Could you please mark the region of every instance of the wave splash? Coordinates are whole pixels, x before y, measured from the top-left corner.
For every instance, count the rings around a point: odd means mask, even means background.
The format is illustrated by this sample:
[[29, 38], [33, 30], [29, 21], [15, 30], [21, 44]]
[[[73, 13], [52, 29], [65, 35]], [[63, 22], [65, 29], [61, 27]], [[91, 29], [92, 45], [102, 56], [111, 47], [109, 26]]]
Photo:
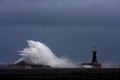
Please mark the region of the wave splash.
[[18, 61], [14, 62], [16, 63], [20, 61], [23, 61], [29, 64], [42, 65], [47, 65], [51, 67], [58, 68], [71, 68], [78, 67], [78, 66], [74, 64], [66, 58], [59, 58], [53, 53], [49, 47], [46, 47], [48, 46], [40, 42], [31, 40], [27, 40], [28, 46], [29, 47], [27, 47], [21, 51], [20, 51], [22, 58], [21, 57]]

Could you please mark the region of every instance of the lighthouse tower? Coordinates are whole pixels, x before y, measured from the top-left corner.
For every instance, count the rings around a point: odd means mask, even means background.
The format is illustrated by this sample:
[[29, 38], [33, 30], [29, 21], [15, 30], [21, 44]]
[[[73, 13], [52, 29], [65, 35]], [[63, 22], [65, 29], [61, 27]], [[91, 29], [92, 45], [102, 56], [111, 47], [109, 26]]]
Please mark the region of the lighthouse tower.
[[93, 47], [92, 54], [93, 52], [92, 62], [90, 63], [83, 63], [80, 65], [84, 66], [88, 65], [86, 66], [91, 66], [93, 68], [98, 68], [102, 67], [101, 64], [97, 62], [97, 51], [96, 47]]
[[97, 64], [97, 55], [96, 57], [97, 51], [96, 47], [93, 47], [93, 53], [92, 64]]

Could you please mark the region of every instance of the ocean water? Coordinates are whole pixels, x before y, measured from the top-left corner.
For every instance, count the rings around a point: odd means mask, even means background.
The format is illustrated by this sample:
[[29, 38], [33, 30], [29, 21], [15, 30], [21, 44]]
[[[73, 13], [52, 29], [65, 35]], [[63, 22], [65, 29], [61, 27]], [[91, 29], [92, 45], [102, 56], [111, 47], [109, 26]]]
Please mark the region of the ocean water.
[[33, 40], [42, 42], [49, 46], [56, 56], [57, 55], [58, 57], [63, 56], [68, 58], [72, 61], [76, 63], [80, 64], [83, 62], [91, 62], [92, 54], [92, 49], [93, 47], [97, 47], [97, 52], [98, 62], [102, 62], [101, 63], [110, 65], [115, 64], [120, 64], [120, 57], [119, 59], [120, 53], [120, 35], [119, 37], [120, 32], [120, 28], [117, 26], [49, 26], [31, 25], [9, 25], [5, 26], [1, 25], [0, 28], [0, 62], [3, 63], [11, 63], [15, 61], [19, 58], [20, 58], [19, 54], [21, 54], [17, 51], [19, 51], [26, 47], [27, 45], [26, 40]]

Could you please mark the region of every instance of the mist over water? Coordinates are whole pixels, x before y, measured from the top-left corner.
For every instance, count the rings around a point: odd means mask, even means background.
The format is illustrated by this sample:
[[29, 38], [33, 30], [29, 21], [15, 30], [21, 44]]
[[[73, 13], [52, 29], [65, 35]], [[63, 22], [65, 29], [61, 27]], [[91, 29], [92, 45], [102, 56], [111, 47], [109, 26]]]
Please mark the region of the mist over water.
[[33, 64], [40, 65], [38, 64], [43, 65], [47, 65], [51, 67], [58, 68], [71, 68], [78, 67], [78, 66], [74, 64], [66, 58], [59, 58], [51, 51], [49, 47], [48, 47], [44, 44], [40, 42], [31, 40], [26, 41], [28, 42], [28, 47], [26, 48], [21, 51], [20, 51], [22, 58], [21, 57], [18, 61], [14, 62], [16, 63], [20, 61], [23, 61], [29, 64]]

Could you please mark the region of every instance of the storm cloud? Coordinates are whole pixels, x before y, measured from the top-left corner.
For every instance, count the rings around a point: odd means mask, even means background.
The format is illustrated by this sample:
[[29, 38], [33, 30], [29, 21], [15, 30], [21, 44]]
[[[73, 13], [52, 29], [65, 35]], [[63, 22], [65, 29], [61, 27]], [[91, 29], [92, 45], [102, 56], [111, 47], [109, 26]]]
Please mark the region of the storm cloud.
[[80, 24], [85, 25], [120, 25], [120, 1], [118, 0], [0, 0], [0, 24], [33, 24], [50, 25], [82, 25]]
[[49, 46], [58, 57], [61, 56], [66, 56], [70, 57], [73, 61], [81, 63], [82, 62], [87, 61], [85, 62], [90, 62], [92, 57], [91, 52], [92, 47], [97, 47], [98, 53], [98, 61], [106, 63], [107, 62], [120, 64], [120, 57], [119, 59], [120, 53], [120, 49], [119, 51], [120, 45], [120, 36], [119, 38], [120, 30], [120, 0], [0, 0], [0, 62], [13, 62], [17, 60], [20, 56], [17, 55], [20, 54], [16, 51], [22, 50], [26, 45], [25, 41], [28, 40], [33, 40], [42, 42]]

